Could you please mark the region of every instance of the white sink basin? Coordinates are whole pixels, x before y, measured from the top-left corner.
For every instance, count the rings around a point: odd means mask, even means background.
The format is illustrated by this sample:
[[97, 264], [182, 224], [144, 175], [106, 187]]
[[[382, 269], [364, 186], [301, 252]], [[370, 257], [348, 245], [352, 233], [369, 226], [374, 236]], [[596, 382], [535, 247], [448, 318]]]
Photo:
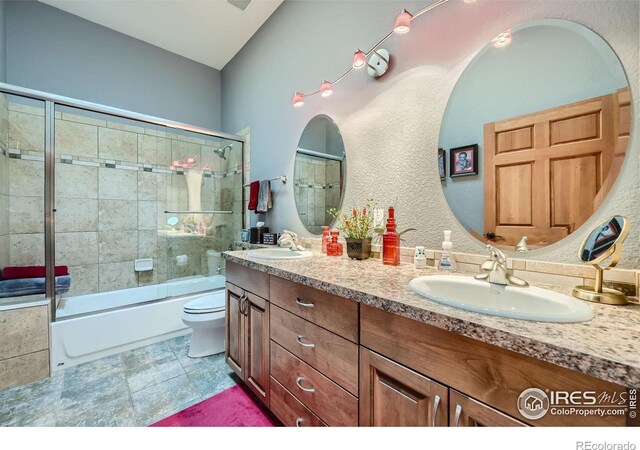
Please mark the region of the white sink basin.
[[450, 306], [470, 311], [496, 316], [535, 321], [568, 323], [589, 321], [593, 318], [593, 311], [588, 305], [566, 295], [536, 287], [519, 287], [495, 285], [469, 277], [438, 275], [436, 276], [425, 276], [414, 278], [409, 284], [410, 288], [418, 294], [431, 300]]
[[263, 249], [258, 249], [250, 250], [247, 255], [254, 258], [272, 260], [291, 260], [308, 258], [313, 256], [313, 253], [310, 251], [293, 251], [287, 248], [265, 248]]

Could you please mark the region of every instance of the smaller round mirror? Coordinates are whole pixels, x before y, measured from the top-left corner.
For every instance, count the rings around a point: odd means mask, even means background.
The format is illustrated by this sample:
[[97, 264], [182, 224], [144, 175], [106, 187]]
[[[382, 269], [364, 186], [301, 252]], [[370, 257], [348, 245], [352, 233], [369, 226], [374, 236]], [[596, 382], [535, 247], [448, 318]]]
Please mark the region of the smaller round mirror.
[[628, 233], [628, 222], [624, 216], [615, 216], [600, 224], [598, 227], [594, 228], [583, 242], [579, 254], [580, 259], [584, 262], [592, 264], [596, 264], [603, 261], [615, 253], [617, 244], [622, 244]]
[[312, 118], [306, 126], [300, 138], [295, 159], [294, 178], [294, 190], [296, 205], [300, 219], [308, 231], [314, 234], [322, 234], [322, 226], [333, 224], [333, 218], [327, 211], [332, 208], [340, 209], [344, 191], [344, 176], [346, 172], [346, 156], [343, 142], [339, 129], [330, 117], [323, 115], [319, 115]]

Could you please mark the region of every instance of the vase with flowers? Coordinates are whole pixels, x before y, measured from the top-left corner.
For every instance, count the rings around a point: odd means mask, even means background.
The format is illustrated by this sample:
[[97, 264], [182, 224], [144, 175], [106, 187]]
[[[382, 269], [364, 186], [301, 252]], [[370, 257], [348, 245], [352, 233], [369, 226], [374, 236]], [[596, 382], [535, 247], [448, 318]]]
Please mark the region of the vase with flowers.
[[358, 260], [368, 259], [371, 252], [371, 239], [374, 232], [372, 210], [373, 212], [372, 200], [368, 200], [366, 205], [362, 208], [358, 208], [354, 207], [349, 213], [343, 213], [339, 210], [332, 208], [328, 209], [329, 214], [335, 218], [334, 227], [341, 231], [345, 237], [347, 244], [347, 253], [350, 258]]

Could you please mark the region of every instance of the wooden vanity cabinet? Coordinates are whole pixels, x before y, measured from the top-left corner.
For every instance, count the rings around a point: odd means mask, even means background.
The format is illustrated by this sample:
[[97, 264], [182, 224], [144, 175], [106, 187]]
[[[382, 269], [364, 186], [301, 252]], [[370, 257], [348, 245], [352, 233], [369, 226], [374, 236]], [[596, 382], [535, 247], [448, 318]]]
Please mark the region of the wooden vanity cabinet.
[[264, 403], [268, 408], [270, 395], [269, 378], [269, 330], [270, 322], [269, 317], [270, 309], [268, 301], [256, 295], [230, 283], [226, 283], [226, 328], [225, 355], [227, 363], [246, 384]]
[[525, 427], [527, 425], [484, 404], [454, 390], [450, 388], [449, 400], [450, 404], [449, 413], [449, 426], [454, 427]]
[[360, 403], [359, 426], [423, 427], [448, 426], [448, 388], [422, 375], [396, 363], [361, 346], [360, 353]]

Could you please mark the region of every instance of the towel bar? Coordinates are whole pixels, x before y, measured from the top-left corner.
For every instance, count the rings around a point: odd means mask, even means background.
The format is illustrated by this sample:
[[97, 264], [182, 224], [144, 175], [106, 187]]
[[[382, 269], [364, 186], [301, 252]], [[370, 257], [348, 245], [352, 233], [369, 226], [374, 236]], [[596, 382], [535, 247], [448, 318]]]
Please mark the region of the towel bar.
[[213, 210], [205, 211], [183, 210], [165, 210], [164, 213], [167, 214], [232, 214], [233, 212], [234, 211], [226, 210]]

